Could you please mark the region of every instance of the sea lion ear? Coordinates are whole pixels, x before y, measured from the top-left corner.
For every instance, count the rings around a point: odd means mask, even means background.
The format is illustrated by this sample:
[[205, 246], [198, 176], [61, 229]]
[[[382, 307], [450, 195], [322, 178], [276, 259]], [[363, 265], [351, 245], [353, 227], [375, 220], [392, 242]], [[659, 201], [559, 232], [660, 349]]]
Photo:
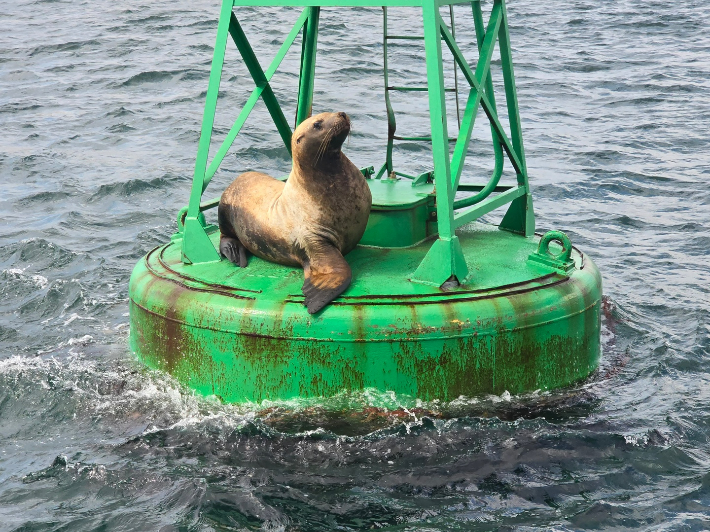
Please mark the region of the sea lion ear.
[[345, 260], [339, 250], [330, 244], [317, 244], [306, 249], [307, 261], [303, 263], [305, 280], [302, 289], [305, 299], [304, 303], [310, 314], [315, 314], [331, 302], [346, 290], [351, 283], [352, 273], [349, 265]]
[[297, 137], [296, 142], [298, 144], [300, 144], [301, 141], [304, 137], [304, 135], [299, 135], [301, 136]]

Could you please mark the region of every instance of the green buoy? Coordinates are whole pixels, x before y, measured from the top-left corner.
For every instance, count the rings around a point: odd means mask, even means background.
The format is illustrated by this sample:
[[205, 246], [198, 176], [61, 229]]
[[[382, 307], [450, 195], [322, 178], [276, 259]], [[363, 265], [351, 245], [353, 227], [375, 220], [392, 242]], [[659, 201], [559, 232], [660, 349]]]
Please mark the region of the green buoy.
[[[232, 402], [334, 395], [344, 390], [379, 389], [431, 401], [506, 391], [516, 394], [564, 386], [587, 377], [598, 365], [600, 350], [601, 277], [593, 262], [574, 247], [562, 232], [552, 231], [541, 236], [534, 233], [534, 217], [522, 139], [504, 0], [495, 0], [486, 27], [479, 2], [419, 0], [223, 0], [189, 205], [178, 214], [178, 230], [170, 242], [153, 250], [136, 265], [130, 280], [130, 348], [149, 366], [165, 370], [198, 392]], [[296, 120], [298, 124], [311, 114], [320, 6], [384, 7], [385, 89], [389, 128], [386, 162], [378, 169], [362, 169], [372, 191], [373, 207], [365, 234], [359, 246], [347, 256], [354, 280], [347, 291], [317, 315], [307, 314], [301, 292], [302, 270], [270, 263], [253, 256], [244, 270], [218, 257], [218, 228], [206, 222], [203, 212], [216, 206], [219, 200], [202, 202], [203, 193], [258, 99], [263, 98], [288, 151], [292, 131], [268, 82], [291, 45], [302, 32], [301, 66]], [[399, 137], [388, 92], [407, 88], [388, 85], [386, 42], [402, 37], [387, 34], [387, 7], [413, 6], [422, 8], [431, 137]], [[225, 49], [230, 35], [257, 85], [211, 163], [207, 164]], [[276, 5], [305, 8], [269, 67], [262, 71], [232, 7]], [[459, 182], [478, 108], [482, 107], [491, 125], [496, 167], [488, 182], [479, 186]], [[443, 80], [442, 41], [447, 45], [467, 83], [467, 98], [453, 152], [450, 158]], [[438, 7], [470, 2], [480, 51], [475, 69], [467, 62], [455, 41], [453, 9], [447, 26]], [[412, 177], [393, 169], [392, 145], [397, 139], [431, 142], [434, 165], [433, 171]], [[510, 137], [499, 122], [489, 69], [495, 44], [500, 50]], [[499, 227], [477, 221], [482, 215], [503, 207], [507, 208]], [[505, 159], [511, 164], [517, 178], [513, 185], [500, 184]]]

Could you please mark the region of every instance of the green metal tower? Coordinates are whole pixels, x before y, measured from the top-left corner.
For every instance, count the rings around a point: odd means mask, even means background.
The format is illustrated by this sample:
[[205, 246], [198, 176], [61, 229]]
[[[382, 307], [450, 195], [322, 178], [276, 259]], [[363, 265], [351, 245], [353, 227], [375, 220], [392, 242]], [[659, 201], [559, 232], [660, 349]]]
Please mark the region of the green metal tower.
[[[427, 220], [436, 226], [422, 229], [425, 237], [435, 231], [438, 237], [412, 276], [411, 281], [437, 286], [454, 277], [460, 283], [468, 282], [470, 276], [456, 232], [458, 228], [501, 206], [510, 204], [499, 228], [526, 236], [534, 234], [534, 217], [524, 153], [505, 4], [504, 0], [495, 0], [486, 27], [480, 1], [438, 0], [333, 0], [320, 1], [287, 0], [224, 0], [221, 9], [191, 193], [187, 211], [181, 213], [180, 225], [184, 225], [182, 245], [183, 261], [194, 264], [221, 260], [208, 235], [202, 211], [216, 206], [218, 199], [201, 203], [203, 193], [258, 100], [262, 98], [289, 153], [292, 131], [269, 82], [298, 35], [302, 33], [301, 60], [296, 125], [311, 115], [312, 108], [320, 8], [334, 6], [346, 8], [356, 6], [385, 8], [394, 7], [419, 7], [422, 11], [423, 31], [421, 35], [425, 48], [431, 135], [423, 140], [431, 141], [434, 167], [432, 171], [416, 177], [394, 171], [392, 162], [393, 116], [389, 102], [387, 77], [385, 81], [390, 127], [386, 161], [374, 178], [411, 178], [413, 187], [425, 187], [433, 177], [433, 187], [429, 187], [434, 207]], [[255, 83], [255, 87], [212, 161], [207, 164], [225, 52], [230, 37], [237, 47]], [[234, 6], [303, 6], [303, 11], [267, 69], [262, 69], [234, 11]], [[495, 170], [485, 185], [461, 185], [461, 176], [479, 106], [490, 121], [495, 157]], [[442, 40], [450, 50], [468, 85], [468, 94], [452, 156], [450, 155], [442, 55]], [[479, 57], [474, 68], [466, 60], [451, 31], [440, 15], [440, 7], [470, 2], [477, 37]], [[497, 42], [500, 51], [510, 134], [505, 131], [498, 117], [490, 73], [491, 59]], [[504, 163], [504, 151], [517, 174], [517, 186], [499, 186]], [[390, 202], [391, 192], [382, 197], [375, 184], [373, 194], [374, 211], [382, 211], [402, 201]], [[379, 240], [373, 227], [364, 240], [376, 244]], [[455, 201], [456, 192], [470, 192], [468, 197]], [[416, 234], [427, 222], [420, 222], [420, 227], [407, 228]], [[365, 176], [373, 177], [372, 169], [364, 169]], [[385, 46], [389, 39], [398, 37], [385, 34]]]

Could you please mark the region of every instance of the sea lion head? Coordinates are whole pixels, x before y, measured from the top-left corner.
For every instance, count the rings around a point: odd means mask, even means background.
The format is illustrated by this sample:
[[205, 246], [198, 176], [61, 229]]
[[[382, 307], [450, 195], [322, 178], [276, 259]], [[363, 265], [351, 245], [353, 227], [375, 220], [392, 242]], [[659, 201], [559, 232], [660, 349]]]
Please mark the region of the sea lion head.
[[350, 120], [347, 114], [343, 112], [335, 112], [333, 113], [321, 113], [305, 120], [297, 127], [292, 136], [292, 152], [294, 163], [301, 167], [309, 167], [314, 168], [323, 163], [332, 162], [333, 158], [340, 156], [342, 145], [350, 132]]

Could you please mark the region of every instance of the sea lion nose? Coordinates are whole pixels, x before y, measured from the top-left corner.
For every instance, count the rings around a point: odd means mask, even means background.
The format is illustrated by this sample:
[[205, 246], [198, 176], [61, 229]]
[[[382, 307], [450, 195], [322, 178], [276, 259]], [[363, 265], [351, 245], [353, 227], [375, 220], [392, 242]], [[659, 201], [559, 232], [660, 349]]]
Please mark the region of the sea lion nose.
[[347, 115], [345, 112], [339, 112], [338, 114], [340, 118], [345, 119], [347, 120], [348, 116]]

